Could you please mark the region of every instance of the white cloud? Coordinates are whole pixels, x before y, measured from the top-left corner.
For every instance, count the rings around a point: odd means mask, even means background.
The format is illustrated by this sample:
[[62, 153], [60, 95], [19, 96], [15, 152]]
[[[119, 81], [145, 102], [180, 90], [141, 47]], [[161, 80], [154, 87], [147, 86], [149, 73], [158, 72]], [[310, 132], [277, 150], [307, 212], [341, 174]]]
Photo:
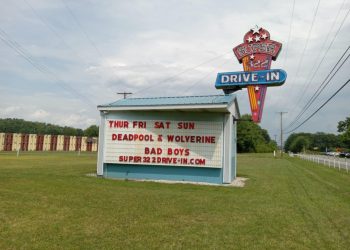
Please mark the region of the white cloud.
[[[30, 9], [21, 0], [16, 0], [3, 6], [0, 10], [0, 20], [5, 31], [24, 48], [32, 54], [35, 61], [48, 67], [53, 74], [65, 82], [53, 83], [49, 76], [41, 73], [2, 42], [0, 49], [0, 117], [18, 117], [80, 127], [87, 126], [98, 122], [97, 104], [107, 103], [120, 98], [115, 92], [132, 91], [135, 97], [145, 96], [219, 94], [214, 85], [217, 72], [240, 71], [242, 67], [231, 52], [233, 47], [242, 42], [243, 35], [255, 24], [261, 25], [270, 31], [272, 39], [283, 43], [283, 50], [277, 61], [272, 63], [273, 68], [284, 68], [288, 74], [287, 83], [280, 88], [268, 88], [262, 124], [271, 134], [277, 134], [279, 130], [277, 111], [288, 111], [285, 122], [288, 123], [311, 95], [331, 68], [348, 44], [350, 27], [348, 19], [344, 26], [304, 98], [300, 103], [296, 103], [314, 66], [322, 44], [335, 16], [328, 13], [337, 13], [344, 0], [328, 1], [321, 1], [319, 9], [300, 72], [296, 75], [297, 66], [304, 46], [317, 1], [296, 1], [295, 11], [287, 59], [285, 57], [292, 5], [293, 1], [221, 1], [219, 5], [216, 1], [194, 1], [178, 2], [154, 0], [150, 1], [76, 1], [67, 3], [85, 30], [80, 29], [67, 11], [61, 1], [28, 1], [47, 24], [42, 23]], [[348, 115], [347, 111], [330, 105], [325, 111], [332, 119], [326, 122], [319, 122], [320, 116], [315, 117], [303, 129], [335, 132], [335, 126], [331, 125]], [[241, 113], [250, 113], [248, 97], [245, 90], [237, 92]], [[323, 99], [335, 91], [337, 84], [333, 84], [323, 95]], [[340, 84], [348, 75], [346, 71], [341, 73], [335, 81]], [[221, 58], [206, 63], [194, 69], [186, 70], [223, 54]], [[348, 101], [335, 98], [334, 105], [346, 105]], [[98, 54], [88, 38], [84, 34], [84, 30], [103, 55]], [[345, 14], [345, 10], [340, 13], [335, 28], [337, 28]], [[334, 29], [328, 38], [327, 47], [334, 34]], [[343, 90], [348, 96], [350, 92], [348, 88]], [[57, 34], [53, 33], [47, 26], [48, 24]]]
[[44, 110], [40, 109], [37, 110], [32, 114], [29, 116], [33, 118], [32, 119], [36, 120], [40, 120], [47, 119], [50, 114], [50, 113]]

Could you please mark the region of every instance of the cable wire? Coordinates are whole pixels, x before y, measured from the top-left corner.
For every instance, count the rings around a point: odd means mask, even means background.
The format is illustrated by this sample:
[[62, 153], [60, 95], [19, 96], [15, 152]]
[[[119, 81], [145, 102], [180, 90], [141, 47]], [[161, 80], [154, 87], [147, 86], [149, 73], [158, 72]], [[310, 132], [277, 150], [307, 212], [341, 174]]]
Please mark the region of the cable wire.
[[299, 125], [295, 128], [287, 132], [284, 133], [287, 134], [288, 134], [295, 131], [295, 130], [299, 128], [312, 118], [315, 114], [319, 111], [334, 97], [350, 82], [350, 79], [349, 79], [334, 93], [333, 93], [331, 97], [325, 102], [314, 112], [306, 119]]
[[[196, 81], [183, 91], [183, 93], [187, 93], [187, 92], [198, 84], [205, 79], [211, 75], [218, 70], [216, 69], [218, 68], [213, 68], [215, 69], [211, 71], [207, 74], [198, 80]], [[220, 65], [218, 66], [221, 67], [231, 61], [228, 60], [226, 61]]]
[[168, 81], [174, 79], [183, 74], [189, 71], [197, 68], [208, 63], [218, 59], [230, 53], [232, 53], [232, 51], [225, 53], [210, 59], [203, 62], [199, 64], [189, 68], [187, 68], [184, 70], [161, 81], [151, 85], [151, 86], [146, 87], [141, 89], [136, 92], [134, 92], [134, 95], [139, 94], [137, 93], [143, 92], [159, 85], [159, 84], [163, 84]]
[[77, 91], [62, 80], [56, 75], [52, 72], [44, 65], [39, 64], [35, 60], [19, 43], [12, 39], [10, 37], [4, 30], [0, 28], [0, 39], [8, 46], [16, 52], [21, 56], [36, 69], [40, 72], [48, 76], [51, 81], [67, 91], [74, 96], [77, 97], [86, 103], [93, 107], [96, 107], [96, 104], [88, 98]]
[[294, 17], [295, 3], [296, 0], [293, 0], [292, 11], [290, 24], [289, 28], [289, 32], [286, 44], [286, 50], [284, 58], [283, 67], [284, 69], [286, 62], [286, 61], [288, 57], [289, 43], [291, 35], [293, 21]]
[[39, 14], [27, 0], [23, 0], [30, 9], [39, 20], [55, 35], [65, 47], [71, 51], [83, 62], [85, 61], [78, 53], [77, 55], [77, 50], [74, 49], [70, 46], [68, 44], [65, 40], [54, 28], [45, 18], [39, 15]]
[[[339, 27], [334, 36], [325, 53], [318, 65], [311, 78], [304, 89], [301, 93], [296, 103], [300, 103], [300, 102], [304, 96], [315, 76], [323, 62], [333, 44], [341, 29], [342, 28], [345, 21], [349, 14], [350, 10], [350, 8], [347, 13], [344, 17]], [[338, 13], [338, 14], [340, 13], [340, 9]], [[334, 28], [332, 27], [330, 31]], [[296, 109], [294, 108], [292, 112]], [[294, 107], [296, 107], [295, 105]], [[344, 5], [344, 2], [343, 3]]]
[[[335, 40], [344, 24], [350, 12], [350, 9], [349, 9], [343, 19], [331, 42], [326, 50], [326, 51], [318, 65], [315, 72], [314, 73], [308, 84], [309, 85], [314, 78], [324, 60], [330, 50], [331, 46], [332, 47]], [[295, 119], [297, 118], [294, 118], [293, 122], [292, 122], [286, 127], [290, 127], [294, 121], [295, 124]], [[301, 99], [300, 97], [296, 103], [300, 103]], [[293, 113], [296, 107], [296, 105], [295, 104], [293, 111], [290, 113]], [[304, 95], [306, 91], [303, 91], [302, 96]], [[302, 111], [303, 110], [299, 111], [302, 112]]]
[[[349, 46], [338, 60], [336, 64], [334, 65], [332, 69], [318, 88], [302, 109], [298, 115], [294, 119], [286, 128], [293, 126], [307, 110], [317, 98], [323, 91], [340, 69], [343, 65], [348, 59], [350, 55], [350, 54], [348, 55], [331, 77], [330, 76], [335, 69], [348, 51], [349, 51], [350, 47], [350, 46]], [[328, 78], [328, 82], [327, 80]]]
[[[347, 0], [343, 0], [342, 4], [339, 9], [337, 13], [337, 14], [333, 20], [332, 24], [326, 35], [324, 40], [323, 40], [321, 48], [317, 51], [321, 51], [320, 52], [324, 50], [326, 43], [327, 42], [334, 27], [341, 11], [342, 10], [344, 5], [346, 1]], [[321, 53], [317, 53], [317, 56], [312, 65], [313, 65], [312, 69], [310, 71], [309, 75], [307, 79], [309, 79], [311, 74], [314, 70], [316, 65], [316, 63], [321, 55]], [[305, 84], [307, 80], [306, 79]]]
[[310, 37], [314, 24], [318, 11], [320, 3], [320, 0], [318, 0], [318, 1], [315, 12], [314, 13], [310, 28], [308, 32], [306, 42], [301, 55], [297, 68], [296, 75], [295, 79], [296, 78], [298, 77], [301, 65], [304, 59], [305, 54], [310, 38]]
[[99, 49], [98, 48], [95, 43], [90, 37], [86, 31], [83, 27], [78, 19], [68, 5], [65, 1], [66, 0], [61, 0], [65, 7], [68, 11], [69, 15], [70, 14], [77, 25], [78, 27], [82, 32], [92, 46], [100, 57], [103, 58], [103, 56]]

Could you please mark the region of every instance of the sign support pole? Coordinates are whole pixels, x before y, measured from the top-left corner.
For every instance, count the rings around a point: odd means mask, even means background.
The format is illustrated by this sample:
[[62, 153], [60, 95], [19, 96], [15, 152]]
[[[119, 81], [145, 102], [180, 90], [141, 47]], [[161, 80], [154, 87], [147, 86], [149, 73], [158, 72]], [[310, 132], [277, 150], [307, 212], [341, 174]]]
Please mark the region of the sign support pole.
[[278, 112], [280, 115], [280, 147], [281, 151], [280, 152], [280, 156], [283, 157], [283, 114], [284, 114], [288, 113], [286, 112], [280, 111], [282, 112]]

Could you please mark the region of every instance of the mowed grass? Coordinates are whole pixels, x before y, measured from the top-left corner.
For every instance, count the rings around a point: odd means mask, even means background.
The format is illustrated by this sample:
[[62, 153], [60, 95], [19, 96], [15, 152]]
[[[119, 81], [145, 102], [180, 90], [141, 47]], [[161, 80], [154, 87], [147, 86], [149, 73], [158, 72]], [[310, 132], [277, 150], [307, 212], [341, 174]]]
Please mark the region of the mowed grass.
[[58, 153], [23, 153], [17, 158], [15, 153], [0, 153], [0, 249], [285, 249], [350, 249], [350, 175], [345, 172], [293, 158], [274, 159], [271, 155], [248, 154], [238, 156], [238, 175], [249, 178], [244, 188], [240, 188], [183, 184], [166, 184], [147, 182], [119, 181], [86, 176], [86, 174], [95, 172], [96, 154]]

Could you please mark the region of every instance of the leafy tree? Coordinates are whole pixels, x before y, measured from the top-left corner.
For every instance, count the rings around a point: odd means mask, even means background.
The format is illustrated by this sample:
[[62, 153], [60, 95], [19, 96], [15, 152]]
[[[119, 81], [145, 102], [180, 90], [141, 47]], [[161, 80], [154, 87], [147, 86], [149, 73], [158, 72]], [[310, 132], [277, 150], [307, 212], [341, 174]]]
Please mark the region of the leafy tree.
[[264, 137], [265, 141], [269, 142], [270, 140], [271, 142], [271, 139], [269, 135], [267, 130], [265, 129], [261, 129], [262, 136]]
[[284, 150], [287, 151], [292, 151], [291, 149], [292, 143], [293, 145], [294, 140], [300, 136], [302, 136], [306, 138], [311, 138], [311, 133], [294, 133], [290, 135], [287, 139], [284, 144]]
[[[36, 122], [26, 121], [22, 119], [10, 118], [0, 119], [0, 132], [9, 133], [14, 133], [37, 134], [42, 134], [63, 135], [80, 136], [84, 135], [84, 131], [82, 129], [78, 129], [71, 127], [66, 126], [64, 127], [59, 126], [48, 123]], [[97, 134], [92, 136], [97, 136], [99, 132], [95, 133], [90, 133], [91, 134]], [[98, 127], [94, 125], [93, 126]]]
[[350, 130], [350, 117], [348, 117], [344, 120], [346, 121], [339, 121], [338, 124], [338, 132], [346, 132]]
[[342, 143], [339, 137], [340, 136], [338, 136], [334, 134], [329, 134], [321, 132], [317, 132], [317, 133], [311, 135], [310, 145], [309, 145], [311, 149], [315, 149], [323, 152], [327, 150], [336, 148], [337, 147], [341, 147], [342, 145]]
[[95, 125], [91, 125], [91, 126], [85, 129], [84, 131], [84, 135], [90, 137], [98, 137], [99, 129], [99, 127]]
[[338, 132], [342, 134], [340, 134], [340, 139], [345, 147], [349, 149], [350, 149], [350, 117], [348, 117], [344, 120], [346, 121], [339, 121], [338, 124]]
[[308, 141], [305, 146], [306, 146], [305, 150], [315, 150], [324, 152], [325, 150], [332, 151], [339, 147], [343, 147], [344, 144], [341, 139], [338, 135], [320, 132], [318, 132], [313, 134], [311, 133], [299, 133], [291, 134], [286, 140], [284, 149], [287, 151], [295, 151], [296, 142], [294, 141], [300, 137], [302, 137]]
[[44, 131], [43, 134], [49, 134], [56, 135], [63, 134], [63, 129], [60, 127], [56, 125], [51, 124], [47, 124], [44, 129], [45, 133]]
[[84, 131], [81, 129], [76, 129], [76, 136], [83, 136], [84, 135]]
[[244, 114], [246, 115], [242, 115], [240, 120], [237, 124], [237, 152], [271, 152], [276, 149], [276, 144], [270, 140], [270, 138], [266, 130], [262, 129], [258, 124], [252, 122], [250, 115]]
[[308, 137], [304, 136], [297, 136], [293, 141], [290, 147], [290, 151], [297, 153], [301, 152], [306, 149], [309, 148], [310, 143], [310, 139]]
[[74, 128], [69, 127], [65, 126], [64, 128], [63, 126], [63, 134], [65, 135], [69, 135], [71, 136], [76, 135], [76, 129]]

